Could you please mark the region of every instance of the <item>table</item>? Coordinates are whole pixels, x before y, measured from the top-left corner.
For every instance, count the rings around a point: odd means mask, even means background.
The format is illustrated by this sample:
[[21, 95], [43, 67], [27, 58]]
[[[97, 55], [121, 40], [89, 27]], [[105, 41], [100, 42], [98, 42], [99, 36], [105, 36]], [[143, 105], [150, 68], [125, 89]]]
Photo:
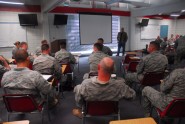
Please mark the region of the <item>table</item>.
[[126, 52], [126, 54], [135, 54], [136, 56], [137, 52]]
[[42, 73], [42, 77], [46, 80], [47, 80], [53, 76], [51, 75], [43, 75]]
[[8, 122], [4, 122], [1, 124], [29, 124], [29, 121], [27, 120], [22, 120], [24, 121], [18, 121]]
[[134, 119], [124, 120], [112, 121], [108, 124], [157, 124], [154, 120], [153, 118], [149, 117], [147, 118], [142, 118]]
[[128, 58], [131, 60], [134, 61], [139, 61], [140, 59], [140, 57], [133, 56]]

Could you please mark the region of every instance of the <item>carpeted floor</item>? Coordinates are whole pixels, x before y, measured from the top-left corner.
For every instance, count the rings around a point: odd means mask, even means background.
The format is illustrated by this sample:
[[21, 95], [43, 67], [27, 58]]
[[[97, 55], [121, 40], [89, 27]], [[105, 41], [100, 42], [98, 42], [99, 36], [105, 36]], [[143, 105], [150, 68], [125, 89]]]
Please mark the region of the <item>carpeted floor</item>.
[[[82, 123], [82, 120], [72, 115], [72, 109], [76, 107], [75, 106], [74, 93], [71, 91], [65, 91], [64, 94], [64, 99], [62, 96], [59, 103], [56, 107], [49, 111], [51, 118], [50, 122], [47, 115], [47, 111], [44, 111], [44, 124], [78, 124]], [[145, 116], [144, 115], [143, 109], [140, 103], [139, 104], [139, 99], [138, 96], [135, 100], [131, 101], [125, 100], [121, 100], [119, 106], [120, 104], [121, 118], [122, 120], [125, 119], [141, 118]], [[89, 72], [88, 57], [80, 57], [79, 73], [76, 68], [75, 75], [76, 78], [75, 83], [77, 84], [81, 84], [84, 73]], [[41, 124], [41, 115], [35, 114], [31, 114], [27, 115], [11, 115], [10, 119], [11, 121], [22, 120], [30, 120], [30, 124]], [[115, 118], [107, 117], [92, 117], [94, 118], [90, 118], [86, 119], [86, 124], [109, 124], [110, 121], [114, 119]], [[116, 72], [118, 76], [123, 76], [122, 69], [120, 65], [120, 64], [122, 57], [115, 57], [114, 55], [113, 59], [115, 60], [117, 68], [117, 72]], [[7, 121], [6, 115], [7, 113], [3, 103], [2, 98], [0, 100], [0, 109], [1, 109], [0, 113], [0, 117], [3, 121]], [[154, 113], [154, 117], [157, 121], [157, 117], [155, 111]], [[181, 124], [185, 124], [185, 118], [181, 123]]]

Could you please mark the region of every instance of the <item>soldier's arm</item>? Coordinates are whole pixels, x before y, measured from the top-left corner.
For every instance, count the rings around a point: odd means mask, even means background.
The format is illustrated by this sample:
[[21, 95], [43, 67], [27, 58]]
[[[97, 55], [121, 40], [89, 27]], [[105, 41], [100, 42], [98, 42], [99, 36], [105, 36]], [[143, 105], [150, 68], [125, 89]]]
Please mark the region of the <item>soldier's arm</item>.
[[73, 64], [77, 63], [76, 62], [76, 58], [75, 60], [74, 54], [73, 56], [70, 52], [70, 62]]
[[9, 65], [4, 57], [0, 56], [0, 60], [3, 64], [4, 68], [5, 66], [4, 70], [6, 70], [6, 71], [11, 69]]
[[122, 90], [122, 96], [127, 99], [134, 99], [136, 96], [136, 94], [134, 90], [124, 83], [125, 84], [121, 87], [123, 87]]
[[36, 86], [39, 91], [44, 94], [45, 94], [45, 95], [50, 93], [52, 88], [52, 85], [43, 78], [41, 74], [37, 73], [35, 76], [36, 80], [35, 78], [36, 84]]
[[137, 74], [142, 74], [144, 69], [144, 66], [145, 64], [143, 59], [141, 59], [141, 60], [137, 66], [136, 68], [137, 72]]
[[58, 61], [56, 60], [54, 60], [54, 66], [55, 72], [57, 76], [58, 79], [62, 78], [61, 77], [62, 72], [61, 71], [61, 67]]
[[93, 61], [93, 54], [92, 56], [93, 52], [89, 57], [88, 60], [88, 61], [90, 65]]
[[110, 48], [109, 47], [108, 54], [110, 56], [112, 56], [113, 53], [112, 52]]
[[174, 82], [178, 74], [178, 73], [175, 69], [172, 73], [163, 80], [160, 86], [160, 90], [165, 93], [169, 92], [173, 86], [174, 84]]
[[117, 36], [117, 39], [119, 42], [120, 38], [120, 31]]

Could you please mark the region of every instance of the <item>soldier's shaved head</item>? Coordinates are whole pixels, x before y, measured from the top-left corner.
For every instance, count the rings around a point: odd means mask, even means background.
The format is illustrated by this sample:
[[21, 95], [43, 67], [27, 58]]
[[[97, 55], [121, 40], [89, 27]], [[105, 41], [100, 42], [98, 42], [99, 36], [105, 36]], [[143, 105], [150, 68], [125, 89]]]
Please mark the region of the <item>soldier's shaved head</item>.
[[25, 61], [27, 60], [28, 56], [28, 55], [27, 51], [23, 49], [20, 49], [16, 51], [15, 56], [16, 63], [26, 62]]
[[107, 57], [103, 58], [100, 62], [100, 67], [102, 68], [103, 72], [107, 74], [111, 74], [113, 72], [114, 68], [114, 62], [110, 57]]

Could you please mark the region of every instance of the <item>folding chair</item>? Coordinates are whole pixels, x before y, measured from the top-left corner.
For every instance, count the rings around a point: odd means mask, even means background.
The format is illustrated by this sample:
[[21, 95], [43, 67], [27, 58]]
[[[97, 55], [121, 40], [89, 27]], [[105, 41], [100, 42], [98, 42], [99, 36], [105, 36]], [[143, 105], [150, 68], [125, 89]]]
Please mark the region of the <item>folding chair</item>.
[[124, 67], [129, 65], [127, 64], [129, 64], [131, 60], [130, 61], [130, 57], [136, 56], [136, 54], [125, 54], [127, 55], [123, 58], [125, 59], [122, 59], [120, 66], [120, 70], [121, 72], [121, 67], [126, 68]]
[[179, 124], [180, 124], [181, 118], [184, 118], [185, 116], [185, 98], [177, 98], [173, 100], [172, 100], [168, 106], [166, 107], [164, 111], [159, 110], [161, 109], [156, 108], [159, 118], [159, 124], [161, 123], [161, 119], [168, 118], [178, 118], [179, 120]]
[[125, 58], [122, 60], [122, 63], [125, 64], [129, 64], [130, 60], [130, 57], [133, 57], [137, 55], [135, 54], [126, 54]]
[[[147, 86], [156, 86], [160, 84], [161, 83], [160, 79], [161, 81], [164, 77], [165, 72], [146, 72], [144, 75], [143, 79], [144, 80], [140, 81], [141, 86], [140, 84], [139, 88], [139, 92], [141, 92], [144, 87]], [[140, 104], [141, 102], [141, 93], [140, 95]]]
[[139, 61], [131, 61], [128, 66], [125, 66], [124, 70], [125, 68], [125, 72], [132, 72], [130, 73], [136, 72], [136, 68], [139, 63]]
[[10, 114], [23, 114], [32, 113], [30, 114], [34, 113], [38, 113], [42, 115], [42, 124], [43, 122], [43, 103], [42, 105], [38, 105], [34, 99], [33, 95], [29, 94], [5, 94], [7, 95], [3, 95], [3, 100], [4, 102], [8, 113], [7, 114], [8, 122], [10, 118]]
[[85, 118], [89, 117], [93, 117], [93, 116], [97, 117], [102, 116], [111, 116], [119, 118], [117, 119], [120, 120], [120, 113], [118, 101], [86, 101], [83, 106], [82, 109], [82, 120], [83, 124], [85, 124]]
[[63, 87], [64, 87], [64, 90], [67, 89], [65, 90], [69, 90], [73, 89], [73, 88], [75, 85], [74, 75], [73, 68], [72, 68], [70, 63], [60, 63], [61, 65], [62, 72], [63, 76], [66, 76], [67, 77], [65, 83]]

